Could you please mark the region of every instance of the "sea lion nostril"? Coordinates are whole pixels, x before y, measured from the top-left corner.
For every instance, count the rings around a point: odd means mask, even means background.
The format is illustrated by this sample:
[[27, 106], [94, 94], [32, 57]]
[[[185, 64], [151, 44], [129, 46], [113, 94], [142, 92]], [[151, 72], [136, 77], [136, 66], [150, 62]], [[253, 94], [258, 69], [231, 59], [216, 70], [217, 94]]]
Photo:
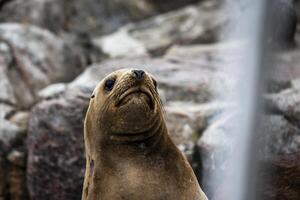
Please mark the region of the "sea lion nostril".
[[143, 77], [145, 73], [143, 70], [134, 70], [132, 71], [136, 79], [141, 80]]

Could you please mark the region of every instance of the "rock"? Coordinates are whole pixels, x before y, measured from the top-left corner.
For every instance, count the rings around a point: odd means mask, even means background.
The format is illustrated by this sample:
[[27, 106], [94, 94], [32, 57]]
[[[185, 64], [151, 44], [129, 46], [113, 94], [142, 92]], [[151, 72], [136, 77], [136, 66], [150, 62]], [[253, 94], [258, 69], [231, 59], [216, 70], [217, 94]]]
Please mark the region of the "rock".
[[297, 48], [295, 49], [274, 54], [275, 55], [272, 64], [272, 72], [270, 69], [270, 76], [282, 81], [289, 81], [295, 79], [300, 78], [300, 71], [298, 65], [300, 61], [300, 50]]
[[11, 85], [9, 78], [7, 75], [7, 68], [12, 62], [13, 58], [8, 45], [2, 42], [2, 44], [0, 41], [0, 91], [1, 89], [0, 98], [0, 103], [2, 103], [7, 104], [11, 106], [16, 104], [17, 102], [16, 98], [15, 98], [13, 85]]
[[57, 83], [46, 87], [43, 89], [38, 93], [39, 99], [48, 99], [52, 97], [56, 97], [58, 95], [62, 93], [67, 89], [66, 84], [62, 83]]
[[10, 187], [9, 186], [10, 199], [13, 200], [24, 200], [28, 199], [28, 195], [26, 185], [26, 177], [25, 168], [21, 168], [16, 166], [11, 166], [10, 169], [10, 171], [8, 175], [8, 180]]
[[8, 158], [9, 163], [7, 179], [9, 187], [9, 195], [11, 200], [21, 200], [28, 199], [28, 195], [27, 191], [26, 182], [25, 155], [24, 152], [17, 150], [13, 150], [13, 151], [9, 153]]
[[27, 131], [27, 127], [29, 118], [29, 112], [24, 111], [20, 111], [18, 112], [17, 112], [11, 116], [8, 120], [13, 123], [19, 127], [21, 131], [25, 132]]
[[27, 196], [25, 180], [25, 156], [23, 152], [12, 150], [17, 146], [23, 143], [27, 125], [26, 118], [28, 117], [28, 113], [23, 112], [19, 112], [10, 119], [11, 121], [5, 119], [4, 117], [0, 119], [0, 157], [1, 155], [0, 164], [0, 199], [3, 198], [4, 200], [8, 199], [21, 200], [26, 200]]
[[184, 154], [188, 159], [194, 169], [197, 170], [198, 166], [198, 160], [195, 160], [195, 145], [200, 137], [203, 131], [208, 127], [209, 121], [213, 118], [215, 114], [221, 112], [222, 109], [229, 106], [229, 104], [223, 103], [194, 104], [187, 102], [182, 102], [180, 103], [173, 103], [165, 107], [166, 115], [166, 121], [169, 132], [172, 139], [177, 146]]
[[135, 57], [145, 55], [147, 55], [147, 51], [143, 44], [137, 40], [131, 37], [126, 30], [124, 30], [120, 29], [120, 30], [110, 35], [99, 38], [94, 40], [95, 47], [96, 46], [97, 46], [102, 49], [102, 51], [108, 55], [112, 58], [121, 57]]
[[[296, 153], [287, 154], [279, 156], [276, 156], [269, 160], [265, 160], [260, 163], [262, 167], [259, 171], [259, 177], [263, 177], [264, 181], [260, 183], [257, 188], [261, 199], [266, 199], [279, 200], [283, 199], [296, 200], [299, 198], [300, 194], [299, 186], [300, 170], [300, 152], [294, 152]], [[270, 177], [270, 172], [273, 174]]]
[[[195, 102], [207, 102], [213, 95], [209, 84], [214, 73], [210, 70], [201, 69], [201, 68], [190, 67], [185, 64], [183, 68], [183, 63], [174, 63], [161, 59], [149, 59], [141, 57], [143, 58], [129, 59], [121, 59], [113, 60], [102, 63], [99, 65], [94, 65], [83, 73], [83, 74], [75, 79], [69, 86], [72, 87], [76, 87], [79, 85], [85, 86], [92, 90], [101, 79], [107, 74], [117, 69], [124, 68], [128, 68], [135, 67], [142, 68], [152, 73], [157, 78], [158, 82], [159, 88], [163, 90], [167, 101], [176, 101], [183, 100]], [[189, 76], [189, 80], [187, 82], [185, 78], [187, 76]], [[189, 72], [194, 71], [194, 74]], [[176, 90], [176, 93], [173, 92]]]
[[27, 143], [28, 154], [27, 169], [27, 185], [31, 199], [61, 199], [66, 200], [81, 199], [81, 195], [84, 173], [85, 160], [84, 156], [83, 129], [83, 122], [88, 103], [89, 95], [84, 99], [81, 98], [82, 94], [77, 91], [69, 95], [66, 99], [60, 98], [42, 102], [33, 109], [30, 120]]
[[[227, 63], [231, 62], [213, 52], [222, 52], [230, 54], [232, 51], [231, 47], [225, 49], [225, 45], [219, 44], [221, 45], [196, 45], [192, 47], [176, 46], [169, 51], [164, 58], [150, 58], [146, 56], [130, 58], [125, 58], [113, 59], [97, 64], [93, 64], [72, 82], [66, 86], [69, 88], [84, 87], [91, 91], [93, 90], [97, 83], [109, 73], [121, 68], [131, 68], [135, 67], [144, 69], [154, 75], [158, 81], [158, 87], [165, 98], [166, 102], [179, 101], [188, 101], [196, 103], [205, 103], [212, 100], [222, 92], [229, 92], [232, 84], [227, 78], [218, 71], [219, 69], [223, 70], [222, 60]], [[176, 55], [175, 51], [182, 51]]]
[[[114, 49], [122, 49], [124, 43], [116, 43], [116, 36], [120, 37], [120, 33], [127, 37], [137, 45], [138, 44], [139, 49], [143, 49], [141, 45], [150, 53], [155, 56], [163, 54], [169, 47], [175, 44], [207, 43], [211, 43], [217, 41], [217, 36], [219, 29], [227, 23], [228, 18], [220, 13], [221, 11], [220, 1], [205, 1], [195, 5], [187, 7], [151, 18], [137, 23], [132, 23], [123, 27], [116, 33], [112, 36], [105, 37], [107, 43], [99, 45], [104, 49], [108, 46], [114, 45]], [[95, 40], [98, 41], [102, 39], [100, 38]], [[128, 44], [126, 48], [131, 47]]]
[[51, 83], [61, 81], [70, 81], [83, 70], [84, 66], [83, 59], [79, 54], [62, 40], [49, 32], [36, 27], [10, 23], [0, 25], [0, 43], [6, 46], [12, 59], [8, 60], [4, 65], [0, 65], [1, 75], [5, 77], [0, 81], [0, 88], [6, 88], [3, 99], [11, 104], [16, 104], [21, 108], [27, 108], [35, 102], [37, 96], [37, 92], [42, 88]]
[[269, 43], [273, 43], [272, 45], [276, 47], [290, 47], [295, 46], [295, 38], [297, 22], [297, 16], [295, 8], [293, 4], [292, 0], [269, 0], [268, 3], [269, 14], [268, 15], [267, 27], [268, 41]]
[[5, 156], [1, 155], [0, 158], [0, 200], [4, 200], [6, 197], [6, 186], [7, 186], [6, 182], [7, 184], [6, 179], [6, 175], [5, 177], [6, 172], [5, 168], [4, 163], [5, 162], [3, 158]]
[[298, 127], [292, 124], [288, 121], [281, 115], [270, 115], [270, 116], [262, 118], [262, 125], [258, 139], [260, 148], [259, 155], [264, 159], [276, 157], [278, 155], [286, 155], [300, 151], [300, 131]]
[[21, 167], [25, 167], [25, 157], [24, 152], [18, 151], [19, 150], [14, 150], [8, 154], [8, 159], [7, 157], [8, 161], [9, 161], [14, 165]]
[[[205, 131], [197, 144], [201, 160], [200, 170], [201, 174], [197, 174], [203, 184], [203, 188], [207, 195], [211, 198], [215, 196], [219, 197], [223, 195], [221, 191], [224, 186], [222, 183], [223, 176], [228, 168], [228, 158], [232, 155], [233, 147], [233, 138], [235, 137], [232, 133], [232, 128], [234, 128], [234, 120], [236, 116], [232, 115], [226, 115], [222, 117], [222, 114], [221, 117], [210, 125]], [[290, 154], [300, 152], [300, 144], [299, 129], [288, 121], [283, 116], [274, 114], [272, 115], [266, 115], [262, 116], [262, 126], [260, 134], [257, 134], [259, 146], [259, 156], [257, 156], [259, 162], [268, 162], [277, 156], [290, 155]], [[271, 171], [262, 171], [259, 173], [268, 173]], [[289, 187], [286, 185], [280, 185], [280, 187]], [[271, 162], [271, 166], [275, 163]]]
[[136, 0], [118, 1], [120, 0], [91, 0], [85, 1], [75, 0], [71, 1], [51, 0], [29, 0], [25, 1], [19, 0], [15, 0], [5, 4], [2, 8], [0, 16], [0, 20], [3, 22], [16, 22], [32, 24], [48, 29], [56, 33], [67, 32], [77, 33], [86, 32], [92, 35], [97, 35], [111, 32], [120, 26], [126, 23], [143, 19], [147, 17], [155, 15], [159, 12], [166, 11], [177, 8], [184, 5], [198, 1], [199, 0], [180, 1], [172, 2], [170, 8], [166, 7], [166, 5], [170, 5], [170, 1]]
[[7, 150], [8, 149], [11, 147], [13, 142], [18, 136], [21, 132], [20, 128], [16, 125], [4, 119], [1, 119], [0, 117], [0, 125], [1, 123], [0, 130], [0, 148], [2, 145], [2, 148]]
[[297, 125], [299, 124], [297, 123], [300, 118], [300, 110], [298, 105], [299, 103], [300, 93], [300, 89], [299, 85], [294, 87], [292, 82], [292, 87], [282, 91], [280, 93], [274, 94], [266, 95], [266, 103], [264, 104], [268, 105], [269, 112], [275, 113], [279, 113], [286, 117], [290, 121]]

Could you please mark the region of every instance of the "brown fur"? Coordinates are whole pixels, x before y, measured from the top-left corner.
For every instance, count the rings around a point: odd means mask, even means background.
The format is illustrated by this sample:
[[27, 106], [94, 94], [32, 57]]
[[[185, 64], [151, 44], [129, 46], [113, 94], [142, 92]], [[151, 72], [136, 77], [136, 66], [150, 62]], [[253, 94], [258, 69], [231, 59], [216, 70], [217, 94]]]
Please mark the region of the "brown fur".
[[[87, 113], [85, 121], [84, 134], [86, 153], [86, 170], [82, 196], [82, 200], [117, 200], [121, 199], [130, 200], [204, 200], [207, 198], [200, 188], [192, 169], [187, 161], [171, 140], [168, 134], [159, 97], [154, 85], [154, 79], [149, 73], [145, 73], [143, 81], [139, 81], [134, 77], [131, 69], [125, 69], [114, 72], [101, 81], [95, 89]], [[144, 88], [144, 91], [148, 92], [150, 98], [140, 92], [133, 93], [125, 98], [125, 103], [118, 105], [121, 95], [137, 88]], [[111, 92], [104, 89], [105, 81], [112, 78], [117, 80]], [[152, 105], [149, 99], [152, 99]]]

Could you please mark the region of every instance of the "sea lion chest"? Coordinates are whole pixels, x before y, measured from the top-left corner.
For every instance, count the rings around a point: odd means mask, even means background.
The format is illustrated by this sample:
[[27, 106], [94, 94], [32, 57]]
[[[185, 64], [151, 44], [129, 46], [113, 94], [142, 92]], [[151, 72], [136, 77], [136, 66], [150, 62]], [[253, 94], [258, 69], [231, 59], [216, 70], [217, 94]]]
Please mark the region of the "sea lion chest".
[[[184, 196], [189, 196], [185, 193], [191, 193], [194, 191], [189, 191], [189, 188], [194, 188], [194, 180], [186, 173], [186, 169], [182, 169], [182, 164], [177, 160], [178, 158], [173, 159], [174, 162], [170, 162], [170, 160], [161, 156], [141, 156], [134, 159], [123, 159], [120, 163], [120, 158], [117, 159], [118, 163], [112, 161], [110, 167], [97, 168], [100, 170], [95, 171], [94, 180], [95, 186], [94, 190], [103, 200], [110, 199], [124, 199], [133, 200], [138, 199], [152, 200], [185, 199]], [[90, 198], [94, 200], [98, 198]]]

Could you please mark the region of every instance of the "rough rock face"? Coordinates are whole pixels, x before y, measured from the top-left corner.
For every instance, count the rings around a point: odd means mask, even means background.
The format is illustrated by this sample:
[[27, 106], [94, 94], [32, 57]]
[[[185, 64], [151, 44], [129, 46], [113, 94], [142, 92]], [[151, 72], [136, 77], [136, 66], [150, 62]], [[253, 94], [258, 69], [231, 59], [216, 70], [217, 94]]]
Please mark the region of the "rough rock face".
[[[229, 20], [228, 15], [222, 15], [223, 11], [219, 1], [206, 1], [195, 5], [186, 7], [181, 9], [157, 16], [153, 18], [136, 23], [133, 23], [120, 28], [115, 34], [106, 36], [105, 38], [94, 38], [95, 45], [103, 49], [104, 52], [115, 57], [116, 55], [116, 50], [123, 49], [125, 45], [132, 47], [133, 46], [139, 49], [139, 51], [134, 53], [138, 55], [142, 54], [145, 50], [155, 56], [163, 54], [169, 47], [175, 44], [210, 43], [218, 41], [219, 31]], [[123, 43], [126, 36], [126, 41], [131, 43], [125, 44]], [[117, 56], [123, 56], [124, 52], [117, 54]]]
[[289, 88], [284, 90], [279, 93], [275, 94], [271, 94], [266, 96], [266, 100], [269, 106], [269, 109], [273, 111], [274, 112], [280, 113], [282, 114], [291, 121], [293, 121], [296, 125], [300, 118], [300, 111], [298, 106], [299, 102], [300, 89], [299, 84], [299, 79], [297, 79], [292, 82], [292, 87]]
[[[5, 4], [2, 7], [0, 17], [1, 22], [17, 22], [34, 24], [50, 30], [57, 33], [62, 32], [69, 32], [76, 33], [87, 32], [92, 35], [96, 35], [110, 32], [114, 30], [118, 27], [128, 22], [140, 20], [158, 13], [159, 12], [178, 8], [184, 5], [198, 1], [199, 0], [177, 1], [170, 3], [170, 1], [136, 0], [118, 1], [120, 0], [85, 0], [87, 1], [75, 0], [71, 1], [65, 0], [29, 0], [25, 1], [19, 0], [15, 0]], [[172, 5], [171, 7], [167, 7], [167, 5]]]
[[7, 180], [10, 187], [9, 188], [10, 199], [13, 200], [23, 200], [28, 198], [28, 196], [26, 184], [26, 174], [25, 167], [26, 159], [25, 155], [24, 150], [14, 150], [8, 154], [7, 158], [9, 162], [9, 171], [7, 176]]
[[28, 151], [27, 172], [27, 184], [31, 200], [40, 199], [46, 199], [66, 200], [81, 199], [81, 193], [83, 181], [85, 161], [84, 157], [83, 128], [83, 121], [87, 107], [89, 94], [85, 98], [80, 95], [85, 95], [84, 91], [82, 94], [78, 91], [65, 99], [59, 99], [42, 102], [33, 110], [29, 125], [27, 144]]
[[[300, 156], [300, 151], [297, 152], [273, 157], [271, 160], [265, 160], [261, 162], [262, 167], [260, 170], [259, 176], [265, 178], [265, 181], [260, 184], [258, 188], [259, 189], [258, 193], [260, 194], [262, 199], [273, 200], [279, 200], [284, 199], [295, 200], [299, 199], [300, 193], [299, 187], [300, 169], [300, 164], [299, 160]], [[269, 172], [273, 172], [271, 177]]]
[[295, 40], [295, 36], [297, 24], [297, 16], [295, 7], [293, 4], [292, 0], [269, 0], [268, 2], [269, 14], [268, 18], [269, 20], [267, 23], [268, 29], [270, 37], [268, 38], [269, 42], [275, 43], [275, 45], [283, 47], [284, 46], [294, 46]]
[[5, 95], [1, 99], [11, 104], [15, 104], [22, 108], [27, 108], [36, 100], [37, 92], [42, 88], [51, 83], [61, 81], [70, 81], [83, 70], [84, 66], [83, 59], [76, 50], [72, 48], [62, 40], [49, 32], [33, 26], [29, 26], [9, 23], [0, 25], [0, 37], [1, 51], [4, 51], [5, 56], [2, 61], [0, 67], [2, 79], [1, 78], [0, 87], [5, 89], [1, 95]]
[[[66, 42], [47, 31], [33, 26], [29, 26], [12, 23], [0, 24], [0, 125], [0, 152], [1, 156], [0, 165], [0, 174], [1, 178], [0, 189], [0, 198], [22, 200], [27, 198], [27, 194], [25, 180], [26, 173], [25, 171], [26, 153], [23, 142], [26, 137], [28, 112], [17, 112], [21, 109], [29, 109], [31, 105], [37, 101], [37, 94], [40, 89], [51, 83], [61, 81], [70, 81], [82, 71], [85, 65], [85, 57], [81, 55], [78, 47], [71, 48], [70, 44]], [[14, 162], [20, 158], [11, 152], [17, 149], [24, 161], [23, 165]]]

